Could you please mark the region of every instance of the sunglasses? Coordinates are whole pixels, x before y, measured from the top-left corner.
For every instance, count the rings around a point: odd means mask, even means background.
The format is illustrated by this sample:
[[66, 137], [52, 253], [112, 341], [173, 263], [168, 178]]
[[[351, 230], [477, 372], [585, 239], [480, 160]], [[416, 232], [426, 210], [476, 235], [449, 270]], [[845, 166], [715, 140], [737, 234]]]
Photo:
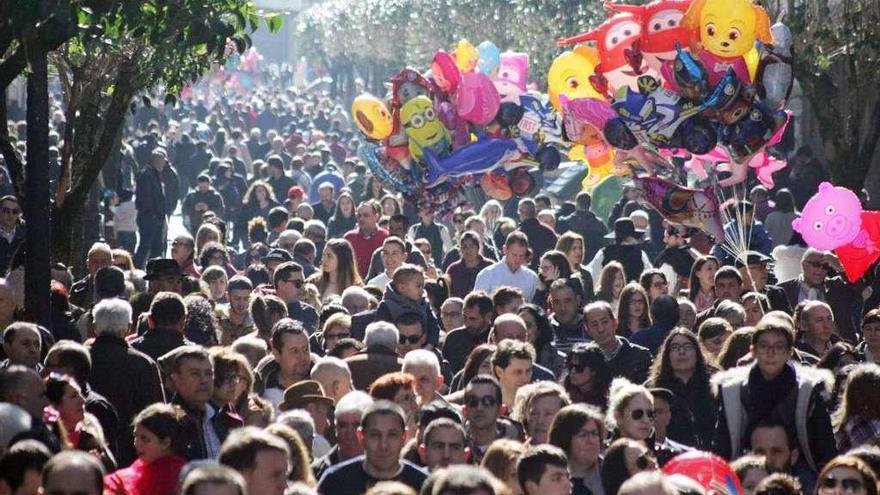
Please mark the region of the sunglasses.
[[644, 451], [640, 456], [636, 458], [635, 463], [636, 467], [640, 470], [646, 470], [654, 466], [656, 461], [655, 462], [653, 458], [648, 451]]
[[465, 400], [466, 405], [471, 408], [475, 408], [481, 405], [485, 407], [494, 407], [498, 405], [498, 401], [495, 396], [488, 396], [478, 397], [474, 396], [466, 397]]
[[424, 334], [406, 336], [401, 334], [399, 337], [399, 344], [416, 344], [423, 338]]
[[634, 409], [636, 410], [631, 411], [631, 417], [633, 421], [638, 421], [642, 419], [646, 416], [650, 420], [654, 420], [655, 416], [655, 412], [652, 410], [638, 409]]
[[284, 281], [293, 284], [296, 288], [301, 289], [304, 285], [304, 281], [300, 279], [289, 279]]
[[847, 478], [841, 479], [839, 480], [829, 476], [826, 476], [819, 481], [819, 492], [835, 490], [839, 487], [844, 492], [854, 493], [863, 489], [865, 484], [859, 479]]

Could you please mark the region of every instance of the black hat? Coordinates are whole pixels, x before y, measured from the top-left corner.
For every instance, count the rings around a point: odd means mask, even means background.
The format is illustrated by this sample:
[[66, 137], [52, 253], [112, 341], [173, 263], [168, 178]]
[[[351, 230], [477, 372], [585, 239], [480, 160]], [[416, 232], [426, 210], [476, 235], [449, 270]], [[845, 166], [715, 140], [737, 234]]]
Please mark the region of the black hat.
[[280, 262], [286, 262], [293, 261], [293, 257], [287, 250], [278, 248], [272, 248], [267, 255], [261, 258], [261, 262], [264, 264], [275, 261]]
[[100, 269], [95, 275], [94, 282], [95, 291], [99, 299], [119, 297], [125, 294], [125, 277], [124, 273], [120, 268], [111, 265]]
[[670, 390], [666, 388], [661, 388], [658, 387], [654, 388], [649, 388], [648, 390], [654, 398], [660, 398], [666, 400], [669, 404], [674, 398], [674, 393]]
[[739, 254], [735, 260], [735, 266], [738, 268], [754, 264], [759, 264], [768, 262], [772, 260], [770, 257], [758, 251], [750, 250]]
[[146, 269], [146, 274], [143, 279], [149, 281], [164, 276], [171, 276], [182, 277], [183, 275], [181, 268], [175, 260], [170, 258], [153, 258], [148, 261]]
[[605, 238], [620, 241], [629, 237], [640, 238], [645, 232], [644, 230], [636, 229], [632, 220], [628, 217], [623, 217], [615, 220], [613, 232], [605, 235]]

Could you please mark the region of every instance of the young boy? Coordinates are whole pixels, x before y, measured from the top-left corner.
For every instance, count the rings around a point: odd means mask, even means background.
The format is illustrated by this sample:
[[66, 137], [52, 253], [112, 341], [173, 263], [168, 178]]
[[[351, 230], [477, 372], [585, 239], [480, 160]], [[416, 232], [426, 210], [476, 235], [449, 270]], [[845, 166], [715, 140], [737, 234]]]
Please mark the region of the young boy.
[[393, 274], [391, 283], [388, 287], [376, 310], [376, 320], [396, 323], [399, 317], [406, 313], [415, 313], [423, 316], [423, 327], [427, 335], [427, 343], [435, 347], [438, 343], [440, 331], [440, 323], [433, 310], [424, 291], [425, 281], [424, 272], [422, 268], [416, 265], [405, 263], [396, 269]]
[[557, 447], [545, 444], [533, 447], [521, 454], [517, 462], [517, 478], [522, 488], [524, 495], [571, 495], [572, 487], [570, 479], [566, 454]]

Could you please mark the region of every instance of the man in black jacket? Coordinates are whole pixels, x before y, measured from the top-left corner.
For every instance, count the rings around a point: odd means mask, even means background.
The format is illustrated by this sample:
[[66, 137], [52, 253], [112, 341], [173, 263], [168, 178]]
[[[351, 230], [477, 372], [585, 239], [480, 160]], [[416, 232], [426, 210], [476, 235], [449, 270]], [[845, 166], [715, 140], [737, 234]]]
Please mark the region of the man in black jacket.
[[198, 176], [196, 189], [188, 193], [184, 199], [182, 208], [184, 214], [188, 219], [190, 230], [192, 232], [196, 232], [202, 222], [202, 215], [207, 211], [212, 211], [219, 217], [224, 218], [224, 201], [222, 196], [212, 187], [210, 175], [203, 173]]
[[20, 222], [22, 212], [16, 197], [12, 195], [8, 195], [0, 198], [0, 272], [6, 273], [13, 254], [24, 241], [25, 237], [25, 231]]
[[167, 223], [168, 206], [163, 179], [163, 171], [167, 164], [167, 159], [164, 149], [156, 148], [152, 153], [152, 159], [151, 164], [143, 168], [136, 179], [136, 194], [135, 203], [137, 211], [137, 222], [139, 234], [139, 242], [135, 255], [135, 265], [142, 268], [148, 258], [165, 256], [165, 247], [164, 242]]
[[557, 224], [557, 230], [560, 234], [570, 231], [577, 233], [584, 238], [584, 260], [592, 260], [598, 250], [603, 247], [603, 238], [608, 233], [608, 229], [602, 220], [597, 217], [594, 213], [590, 211], [591, 203], [591, 195], [585, 191], [581, 191], [576, 198], [576, 211], [568, 216], [560, 218]]
[[184, 337], [183, 330], [186, 314], [186, 309], [182, 299], [178, 294], [171, 292], [159, 292], [151, 303], [149, 315], [149, 323], [150, 329], [142, 336], [132, 341], [132, 346], [138, 350], [157, 360], [167, 353], [179, 347], [194, 344]]
[[624, 377], [635, 383], [642, 383], [646, 380], [652, 361], [651, 353], [644, 347], [630, 343], [627, 339], [615, 335], [618, 322], [609, 303], [602, 301], [596, 301], [584, 307], [584, 319], [589, 335], [602, 350], [605, 355], [612, 377]]
[[124, 338], [128, 332], [131, 322], [131, 307], [126, 301], [119, 299], [104, 299], [93, 308], [94, 325], [97, 336], [89, 348], [92, 364], [88, 380], [95, 391], [106, 397], [116, 409], [119, 418], [117, 431], [104, 433], [118, 440], [117, 462], [121, 465], [131, 464], [137, 456], [133, 444], [131, 422], [135, 415], [152, 403], [165, 401], [159, 369], [155, 361], [148, 356], [132, 348]]
[[226, 407], [219, 408], [210, 403], [214, 390], [214, 373], [212, 361], [207, 351], [200, 346], [193, 345], [182, 347], [170, 356], [171, 362], [169, 379], [176, 393], [171, 403], [180, 405], [186, 413], [186, 419], [184, 425], [183, 451], [181, 455], [188, 460], [209, 459], [216, 459], [220, 453], [221, 446], [230, 431], [243, 425], [243, 421], [237, 416], [228, 411]]

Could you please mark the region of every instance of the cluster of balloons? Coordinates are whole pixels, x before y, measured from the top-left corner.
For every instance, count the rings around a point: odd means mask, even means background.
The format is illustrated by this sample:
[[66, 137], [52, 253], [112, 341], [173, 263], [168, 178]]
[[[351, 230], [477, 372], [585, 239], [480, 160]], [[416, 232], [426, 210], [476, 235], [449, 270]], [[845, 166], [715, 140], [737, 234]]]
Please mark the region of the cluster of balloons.
[[566, 138], [575, 146], [568, 156], [585, 160], [591, 168], [584, 187], [598, 187], [610, 174], [637, 175], [635, 182], [646, 190], [648, 201], [671, 221], [705, 230], [720, 240], [717, 200], [711, 190], [691, 190], [670, 180], [655, 178], [644, 180], [639, 174], [653, 176], [673, 171], [676, 163], [682, 163], [700, 179], [708, 179], [724, 163], [732, 175], [716, 184], [724, 188], [746, 180], [748, 169], [754, 169], [759, 180], [769, 188], [773, 187], [772, 174], [787, 164], [770, 156], [766, 147], [779, 143], [791, 115], [783, 109], [792, 85], [792, 34], [781, 22], [771, 26], [766, 11], [750, 0], [655, 0], [645, 5], [604, 4], [612, 16], [593, 31], [557, 40], [560, 46], [578, 45], [555, 59], [548, 73], [548, 92], [551, 103], [562, 116]]
[[462, 39], [451, 53], [441, 49], [436, 52], [426, 74], [408, 66], [390, 80], [390, 94], [384, 100], [366, 93], [357, 97], [352, 104], [353, 119], [368, 140], [359, 150], [359, 155], [376, 176], [385, 184], [421, 207], [448, 212], [465, 201], [460, 187], [471, 181], [477, 180], [490, 197], [506, 200], [514, 195], [526, 195], [536, 188], [529, 169], [555, 170], [561, 160], [560, 149], [564, 149], [562, 123], [557, 114], [541, 97], [528, 93], [529, 55], [516, 52], [501, 52], [493, 42], [485, 41], [476, 46]]

